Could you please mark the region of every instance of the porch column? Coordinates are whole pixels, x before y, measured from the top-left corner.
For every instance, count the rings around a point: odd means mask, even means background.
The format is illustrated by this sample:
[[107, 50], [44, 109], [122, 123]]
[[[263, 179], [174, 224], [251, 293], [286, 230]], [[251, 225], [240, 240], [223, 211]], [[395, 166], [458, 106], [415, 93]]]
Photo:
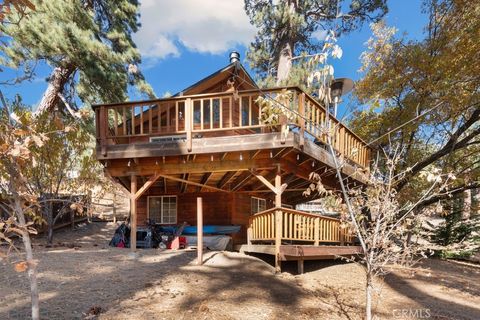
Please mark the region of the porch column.
[[202, 266], [203, 262], [203, 206], [202, 199], [201, 197], [197, 197], [197, 264]]
[[297, 260], [297, 266], [298, 274], [303, 274], [304, 272], [304, 260], [305, 259], [301, 258]]
[[[275, 268], [276, 272], [281, 272], [280, 250], [282, 234], [282, 211], [278, 209], [275, 213]], [[275, 187], [276, 191], [275, 196], [275, 207], [281, 209], [281, 200], [282, 188], [281, 183], [280, 168], [278, 168], [277, 174], [275, 178]]]
[[136, 246], [137, 226], [137, 203], [136, 199], [137, 185], [137, 176], [133, 175], [131, 177], [130, 200], [131, 205], [130, 212], [131, 210], [130, 219], [130, 224], [131, 228], [130, 237], [130, 246], [131, 252], [135, 252], [136, 250]]
[[[277, 168], [277, 173], [275, 179], [275, 185], [273, 185], [266, 179], [255, 171], [256, 170], [251, 170], [251, 173], [256, 177], [263, 183], [271, 190], [275, 193], [275, 208], [277, 208], [274, 216], [275, 226], [274, 230], [275, 234], [275, 266], [276, 272], [281, 272], [280, 249], [282, 236], [283, 222], [282, 217], [283, 213], [281, 209], [282, 204], [281, 197], [282, 194], [287, 187], [287, 183], [282, 185], [281, 180], [281, 175], [280, 164]], [[251, 234], [248, 235], [251, 237]]]

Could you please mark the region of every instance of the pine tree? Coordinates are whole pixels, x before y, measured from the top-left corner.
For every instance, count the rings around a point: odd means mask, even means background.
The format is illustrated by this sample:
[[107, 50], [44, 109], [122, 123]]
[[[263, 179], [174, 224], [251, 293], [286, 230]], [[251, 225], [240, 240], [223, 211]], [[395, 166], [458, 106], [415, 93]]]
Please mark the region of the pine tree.
[[[0, 65], [20, 69], [28, 75], [38, 62], [45, 62], [53, 68], [48, 80], [48, 86], [36, 112], [51, 111], [61, 102], [60, 95], [64, 95], [69, 103], [75, 103], [78, 97], [83, 103], [114, 102], [124, 101], [127, 97], [128, 86], [134, 86], [141, 92], [153, 97], [153, 91], [145, 81], [137, 66], [141, 61], [139, 52], [132, 39], [132, 34], [139, 28], [138, 17], [139, 2], [135, 0], [74, 0], [68, 1], [58, 0], [40, 1], [42, 0], [31, 1], [36, 8], [17, 23], [4, 23], [0, 25], [0, 34], [4, 40], [4, 45], [0, 49]], [[19, 20], [21, 14], [14, 6], [7, 16], [9, 22]]]
[[[337, 0], [282, 0], [278, 1], [264, 0], [245, 0], [245, 9], [252, 24], [259, 30], [247, 53], [247, 58], [250, 62], [251, 67], [255, 70], [261, 79], [261, 85], [299, 85], [305, 83], [309, 72], [309, 68], [315, 65], [297, 57], [318, 53], [322, 45], [322, 41], [318, 39], [315, 35], [327, 30], [334, 30], [337, 35], [349, 32], [358, 28], [366, 21], [378, 21], [387, 11], [386, 0], [355, 0], [351, 1]], [[349, 7], [346, 13], [340, 12]]]

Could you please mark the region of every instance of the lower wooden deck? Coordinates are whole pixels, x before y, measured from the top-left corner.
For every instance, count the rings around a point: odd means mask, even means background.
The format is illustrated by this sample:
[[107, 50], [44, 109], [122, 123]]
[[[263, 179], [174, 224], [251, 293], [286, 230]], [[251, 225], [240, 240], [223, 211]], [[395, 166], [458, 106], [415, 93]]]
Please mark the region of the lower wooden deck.
[[[310, 245], [280, 245], [280, 261], [299, 260], [309, 260], [332, 259], [341, 256], [351, 256], [361, 254], [362, 251], [360, 246], [340, 246], [322, 245], [318, 246]], [[245, 244], [237, 246], [237, 249], [241, 252], [248, 252], [275, 255], [275, 245], [261, 244]]]
[[[313, 245], [280, 245], [279, 261], [298, 261], [298, 272], [303, 274], [303, 260], [321, 260], [334, 259], [340, 257], [353, 257], [357, 255], [362, 254], [362, 250], [360, 246], [350, 245], [352, 246], [332, 245], [321, 245], [317, 246]], [[246, 253], [258, 253], [262, 254], [275, 255], [275, 245], [263, 244], [246, 244], [235, 247], [239, 252]]]

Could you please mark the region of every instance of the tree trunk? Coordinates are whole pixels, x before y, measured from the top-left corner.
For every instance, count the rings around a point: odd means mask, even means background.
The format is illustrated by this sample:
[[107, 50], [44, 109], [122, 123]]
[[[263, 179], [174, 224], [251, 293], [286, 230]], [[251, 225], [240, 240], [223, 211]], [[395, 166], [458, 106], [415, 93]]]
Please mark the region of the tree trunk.
[[37, 278], [36, 267], [36, 263], [33, 258], [33, 253], [30, 236], [28, 232], [25, 228], [26, 224], [26, 220], [18, 195], [16, 197], [14, 194], [15, 200], [15, 209], [18, 220], [23, 231], [22, 234], [22, 238], [26, 254], [26, 260], [28, 267], [28, 275], [30, 283], [31, 298], [32, 312], [32, 319], [36, 320], [40, 319], [39, 304], [39, 298]]
[[65, 86], [68, 80], [75, 70], [74, 66], [71, 64], [66, 64], [66, 67], [56, 67], [50, 76], [49, 83], [47, 88], [43, 95], [42, 99], [35, 113], [37, 115], [42, 113], [46, 111], [52, 111], [58, 102], [59, 98], [59, 93], [62, 93]]
[[408, 251], [409, 246], [410, 246], [413, 234], [413, 232], [410, 227], [408, 231], [407, 230], [407, 235], [404, 244], [404, 250], [402, 254], [401, 263], [401, 265], [405, 265], [407, 263]]
[[44, 217], [46, 218], [47, 224], [47, 245], [51, 246], [53, 242], [53, 228], [54, 222], [52, 209], [52, 205], [50, 201], [45, 202], [44, 213]]
[[[289, 32], [287, 32], [287, 36], [286, 34], [280, 43], [281, 50], [279, 53], [277, 69], [277, 83], [276, 81], [277, 86], [285, 85], [285, 80], [287, 80], [291, 69], [295, 43], [291, 37]], [[297, 1], [289, 1], [288, 3], [289, 7], [290, 15], [294, 15], [294, 14], [297, 9]]]
[[281, 51], [280, 52], [278, 64], [277, 69], [277, 84], [278, 86], [282, 85], [285, 80], [287, 80], [289, 75], [292, 64], [291, 60], [293, 57], [293, 48], [291, 44], [287, 42], [283, 47]]
[[472, 211], [472, 216], [476, 216], [480, 215], [480, 188], [477, 188], [472, 190], [472, 206], [473, 204]]
[[368, 272], [366, 275], [366, 320], [371, 320], [372, 318], [372, 301], [373, 285], [373, 281], [372, 277]]
[[471, 190], [465, 190], [463, 194], [463, 201], [462, 214], [462, 218], [463, 220], [467, 220], [470, 219], [471, 215], [472, 203], [472, 195]]

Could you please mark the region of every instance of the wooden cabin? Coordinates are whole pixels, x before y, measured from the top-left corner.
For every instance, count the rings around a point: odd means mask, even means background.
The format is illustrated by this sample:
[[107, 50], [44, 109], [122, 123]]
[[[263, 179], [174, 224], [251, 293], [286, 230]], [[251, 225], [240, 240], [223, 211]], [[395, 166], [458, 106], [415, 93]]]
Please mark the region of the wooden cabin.
[[[105, 174], [124, 187], [131, 196], [131, 224], [133, 231], [149, 219], [165, 225], [174, 225], [186, 222], [191, 225], [197, 225], [197, 197], [203, 198], [203, 223], [214, 225], [241, 225], [241, 231], [233, 236], [234, 247], [242, 251], [275, 254], [278, 269], [282, 260], [298, 260], [300, 268], [304, 259], [318, 259], [331, 258], [337, 255], [350, 255], [360, 252], [349, 230], [341, 228], [339, 219], [294, 210], [296, 204], [312, 200], [316, 196], [304, 197], [302, 193], [310, 183], [309, 176], [312, 171], [321, 175], [323, 183], [332, 188], [338, 188], [333, 169], [333, 161], [325, 145], [325, 138], [318, 128], [329, 118], [330, 125], [336, 128], [334, 148], [348, 160], [342, 171], [351, 184], [360, 184], [364, 182], [361, 170], [369, 170], [370, 150], [366, 143], [332, 116], [327, 117], [326, 109], [313, 98], [297, 87], [260, 89], [235, 56], [227, 66], [171, 97], [153, 100], [99, 105], [93, 106], [96, 116], [97, 159], [105, 166]], [[294, 120], [284, 120], [281, 125], [273, 126], [262, 123], [262, 110], [255, 101], [260, 96], [273, 99], [283, 90], [291, 91], [291, 97], [281, 104], [295, 114]], [[288, 135], [282, 134], [282, 125], [291, 127]], [[135, 236], [131, 246], [135, 248]]]

